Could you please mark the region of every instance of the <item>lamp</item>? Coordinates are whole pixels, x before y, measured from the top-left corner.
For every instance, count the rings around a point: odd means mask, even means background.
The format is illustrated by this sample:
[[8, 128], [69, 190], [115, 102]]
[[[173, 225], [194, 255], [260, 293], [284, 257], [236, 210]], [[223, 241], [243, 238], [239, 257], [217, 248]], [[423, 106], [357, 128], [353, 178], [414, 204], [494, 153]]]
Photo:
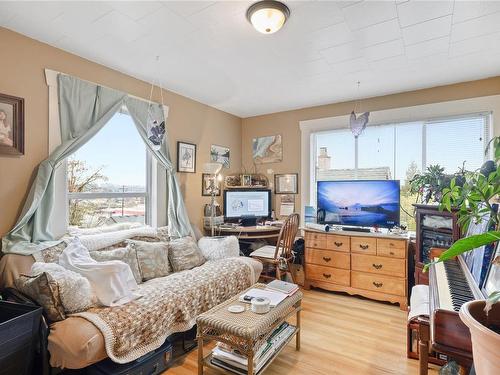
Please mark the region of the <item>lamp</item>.
[[256, 30], [264, 34], [271, 34], [280, 30], [290, 16], [290, 11], [288, 7], [281, 2], [273, 0], [267, 0], [263, 1], [260, 1], [251, 5], [247, 10], [246, 17]]
[[210, 185], [209, 187], [211, 196], [210, 211], [210, 219], [211, 235], [213, 238], [215, 234], [214, 229], [213, 220], [215, 213], [215, 197], [217, 176], [220, 172], [222, 168], [222, 163], [211, 162], [203, 164], [203, 171], [204, 173], [213, 175], [213, 178], [210, 179]]

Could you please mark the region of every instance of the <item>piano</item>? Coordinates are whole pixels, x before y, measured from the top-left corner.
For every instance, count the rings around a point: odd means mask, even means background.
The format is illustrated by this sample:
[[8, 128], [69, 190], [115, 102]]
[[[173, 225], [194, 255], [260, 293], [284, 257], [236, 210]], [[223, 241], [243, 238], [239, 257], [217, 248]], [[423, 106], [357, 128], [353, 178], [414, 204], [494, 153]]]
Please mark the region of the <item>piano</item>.
[[461, 366], [470, 367], [472, 360], [472, 349], [469, 328], [460, 320], [458, 312], [463, 304], [471, 300], [486, 298], [471, 273], [463, 257], [459, 255], [457, 258], [431, 265], [429, 269], [430, 324], [430, 337], [433, 349], [454, 358]]

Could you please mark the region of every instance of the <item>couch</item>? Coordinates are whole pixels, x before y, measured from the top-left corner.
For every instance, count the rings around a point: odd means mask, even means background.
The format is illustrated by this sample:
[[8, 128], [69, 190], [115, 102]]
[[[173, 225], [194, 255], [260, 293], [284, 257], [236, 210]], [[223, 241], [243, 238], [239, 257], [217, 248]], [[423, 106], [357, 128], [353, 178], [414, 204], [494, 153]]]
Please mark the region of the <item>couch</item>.
[[[109, 357], [114, 359], [110, 352], [110, 341], [114, 340], [102, 334], [107, 331], [102, 327], [98, 328], [100, 321], [93, 320], [91, 315], [85, 313], [69, 315], [66, 319], [51, 323], [48, 338], [48, 350], [50, 354], [50, 366], [60, 368], [81, 369]], [[6, 288], [12, 288], [16, 279], [22, 274], [29, 274], [32, 265], [35, 261], [35, 257], [12, 254], [6, 254], [0, 260], [0, 290]], [[165, 285], [177, 280], [185, 278], [190, 280], [198, 279], [197, 274], [204, 281], [207, 269], [216, 267], [217, 262], [224, 263], [223, 267], [227, 268], [228, 260], [213, 260], [193, 269], [176, 273], [160, 278], [147, 281], [140, 286], [142, 291], [151, 289], [151, 285]], [[245, 264], [250, 270], [251, 276], [249, 282], [240, 283], [238, 288], [244, 288], [256, 282], [262, 270], [262, 264], [250, 258], [238, 257], [236, 262]], [[180, 323], [164, 334], [167, 336], [176, 332], [188, 330], [194, 325], [194, 319]], [[222, 288], [227, 282], [227, 276], [221, 274], [213, 277], [220, 277], [218, 282]], [[217, 304], [224, 301], [214, 299], [211, 304]], [[212, 305], [204, 303], [203, 309], [208, 309]], [[183, 293], [190, 292], [184, 288]], [[163, 335], [158, 339], [163, 340]], [[195, 298], [203, 298], [199, 296]]]

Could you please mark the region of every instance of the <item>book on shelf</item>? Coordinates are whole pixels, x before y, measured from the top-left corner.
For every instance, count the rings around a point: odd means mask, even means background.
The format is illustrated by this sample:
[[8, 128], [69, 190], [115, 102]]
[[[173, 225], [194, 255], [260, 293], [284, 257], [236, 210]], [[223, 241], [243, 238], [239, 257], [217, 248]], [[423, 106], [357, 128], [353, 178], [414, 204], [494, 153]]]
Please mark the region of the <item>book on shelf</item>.
[[[285, 322], [276, 328], [256, 352], [254, 358], [254, 373], [258, 372], [284, 344], [295, 332], [295, 327]], [[216, 347], [212, 351], [212, 356], [211, 363], [217, 366], [239, 374], [247, 374], [248, 358], [244, 355], [233, 349], [226, 344], [218, 343]]]
[[280, 280], [274, 280], [272, 281], [266, 285], [266, 289], [270, 290], [275, 291], [281, 292], [289, 296], [293, 295], [293, 294], [299, 290], [299, 286], [296, 284], [287, 282]]

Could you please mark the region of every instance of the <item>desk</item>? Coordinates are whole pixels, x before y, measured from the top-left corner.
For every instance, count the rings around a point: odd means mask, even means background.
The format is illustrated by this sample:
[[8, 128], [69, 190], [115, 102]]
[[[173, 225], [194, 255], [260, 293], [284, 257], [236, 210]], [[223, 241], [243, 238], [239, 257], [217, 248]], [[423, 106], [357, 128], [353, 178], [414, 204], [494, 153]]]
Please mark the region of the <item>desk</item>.
[[270, 240], [277, 240], [280, 232], [281, 228], [273, 226], [255, 226], [245, 227], [239, 226], [230, 228], [228, 227], [220, 228], [222, 227], [216, 227], [215, 230], [216, 235], [224, 236], [228, 236], [233, 235], [237, 237], [241, 240], [255, 240], [259, 239]]

